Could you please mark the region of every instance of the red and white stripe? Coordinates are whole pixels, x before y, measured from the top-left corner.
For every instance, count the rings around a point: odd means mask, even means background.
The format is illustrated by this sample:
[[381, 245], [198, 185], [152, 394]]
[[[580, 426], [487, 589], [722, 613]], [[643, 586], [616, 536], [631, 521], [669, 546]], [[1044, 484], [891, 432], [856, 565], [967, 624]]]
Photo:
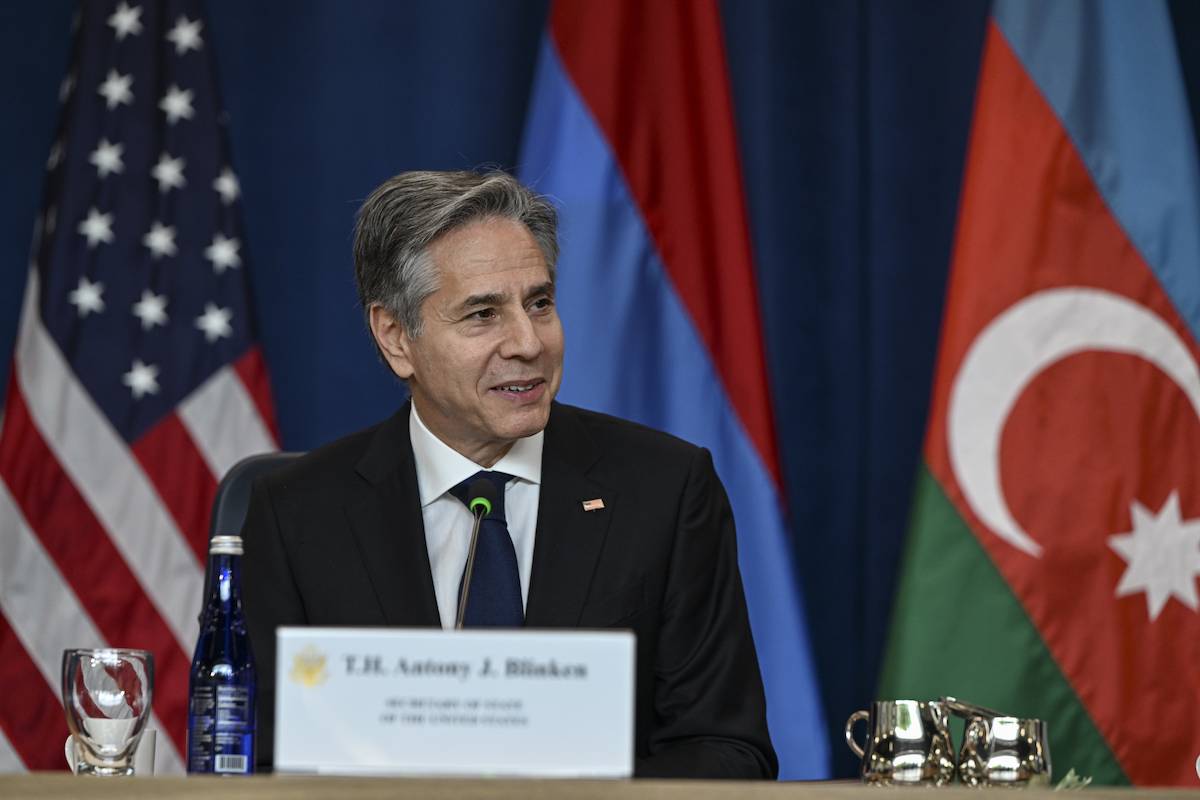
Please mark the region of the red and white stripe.
[[31, 269], [0, 442], [0, 679], [7, 695], [0, 707], [0, 771], [65, 767], [61, 750], [67, 731], [59, 698], [60, 653], [67, 648], [109, 645], [150, 649], [156, 658], [155, 728], [159, 728], [158, 767], [166, 772], [180, 772], [185, 741], [187, 670], [196, 638], [209, 510], [218, 480], [231, 465], [247, 455], [277, 449], [270, 399], [260, 354], [255, 350], [217, 372], [130, 449], [120, 438], [78, 380], [41, 321], [37, 308], [38, 278]]
[[16, 752], [1, 729], [0, 732], [0, 772], [10, 772], [23, 771], [24, 766]]

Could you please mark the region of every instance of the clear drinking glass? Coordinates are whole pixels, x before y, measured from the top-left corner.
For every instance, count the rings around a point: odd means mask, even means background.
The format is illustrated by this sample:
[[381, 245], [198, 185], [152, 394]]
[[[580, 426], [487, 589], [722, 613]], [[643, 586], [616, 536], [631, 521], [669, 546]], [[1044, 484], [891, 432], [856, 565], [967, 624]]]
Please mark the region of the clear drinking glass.
[[153, 690], [153, 656], [149, 651], [126, 649], [75, 649], [64, 651], [62, 665], [62, 696], [68, 726], [76, 741], [77, 753], [76, 773], [108, 776], [133, 774], [132, 756], [150, 714]]

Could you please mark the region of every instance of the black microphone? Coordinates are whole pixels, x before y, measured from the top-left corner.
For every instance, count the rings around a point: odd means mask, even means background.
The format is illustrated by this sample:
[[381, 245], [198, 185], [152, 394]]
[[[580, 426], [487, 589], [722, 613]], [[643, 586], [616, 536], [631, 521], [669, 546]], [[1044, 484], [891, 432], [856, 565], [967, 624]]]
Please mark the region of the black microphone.
[[473, 525], [467, 559], [461, 586], [455, 629], [462, 629], [469, 595], [469, 591], [476, 555], [478, 535], [483, 517], [490, 513], [497, 500], [496, 486], [487, 478], [478, 478], [468, 486], [468, 507], [473, 515]]

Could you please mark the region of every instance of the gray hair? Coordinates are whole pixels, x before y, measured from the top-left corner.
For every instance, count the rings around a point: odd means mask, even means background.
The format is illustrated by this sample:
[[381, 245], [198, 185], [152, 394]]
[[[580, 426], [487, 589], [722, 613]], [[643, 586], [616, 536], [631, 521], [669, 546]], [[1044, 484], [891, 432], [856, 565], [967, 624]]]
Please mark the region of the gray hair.
[[360, 302], [369, 322], [370, 307], [378, 303], [393, 315], [412, 338], [421, 335], [421, 305], [438, 287], [438, 272], [429, 255], [429, 248], [439, 237], [470, 223], [489, 218], [506, 218], [523, 224], [533, 236], [546, 261], [553, 282], [558, 254], [557, 212], [550, 202], [501, 170], [484, 173], [469, 171], [416, 171], [402, 173], [386, 181], [370, 194], [357, 214], [354, 244], [355, 275]]

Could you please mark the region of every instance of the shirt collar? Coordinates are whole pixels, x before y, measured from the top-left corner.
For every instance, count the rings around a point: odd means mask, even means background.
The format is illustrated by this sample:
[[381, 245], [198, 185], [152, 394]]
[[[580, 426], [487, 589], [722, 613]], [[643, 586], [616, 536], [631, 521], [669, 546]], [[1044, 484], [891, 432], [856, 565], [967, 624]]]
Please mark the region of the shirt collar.
[[540, 481], [544, 431], [515, 441], [510, 449], [496, 464], [489, 468], [478, 465], [441, 441], [421, 420], [415, 405], [411, 405], [409, 425], [410, 439], [415, 459], [420, 500], [423, 509], [452, 488], [482, 470], [489, 469], [506, 473], [533, 484], [540, 485]]

